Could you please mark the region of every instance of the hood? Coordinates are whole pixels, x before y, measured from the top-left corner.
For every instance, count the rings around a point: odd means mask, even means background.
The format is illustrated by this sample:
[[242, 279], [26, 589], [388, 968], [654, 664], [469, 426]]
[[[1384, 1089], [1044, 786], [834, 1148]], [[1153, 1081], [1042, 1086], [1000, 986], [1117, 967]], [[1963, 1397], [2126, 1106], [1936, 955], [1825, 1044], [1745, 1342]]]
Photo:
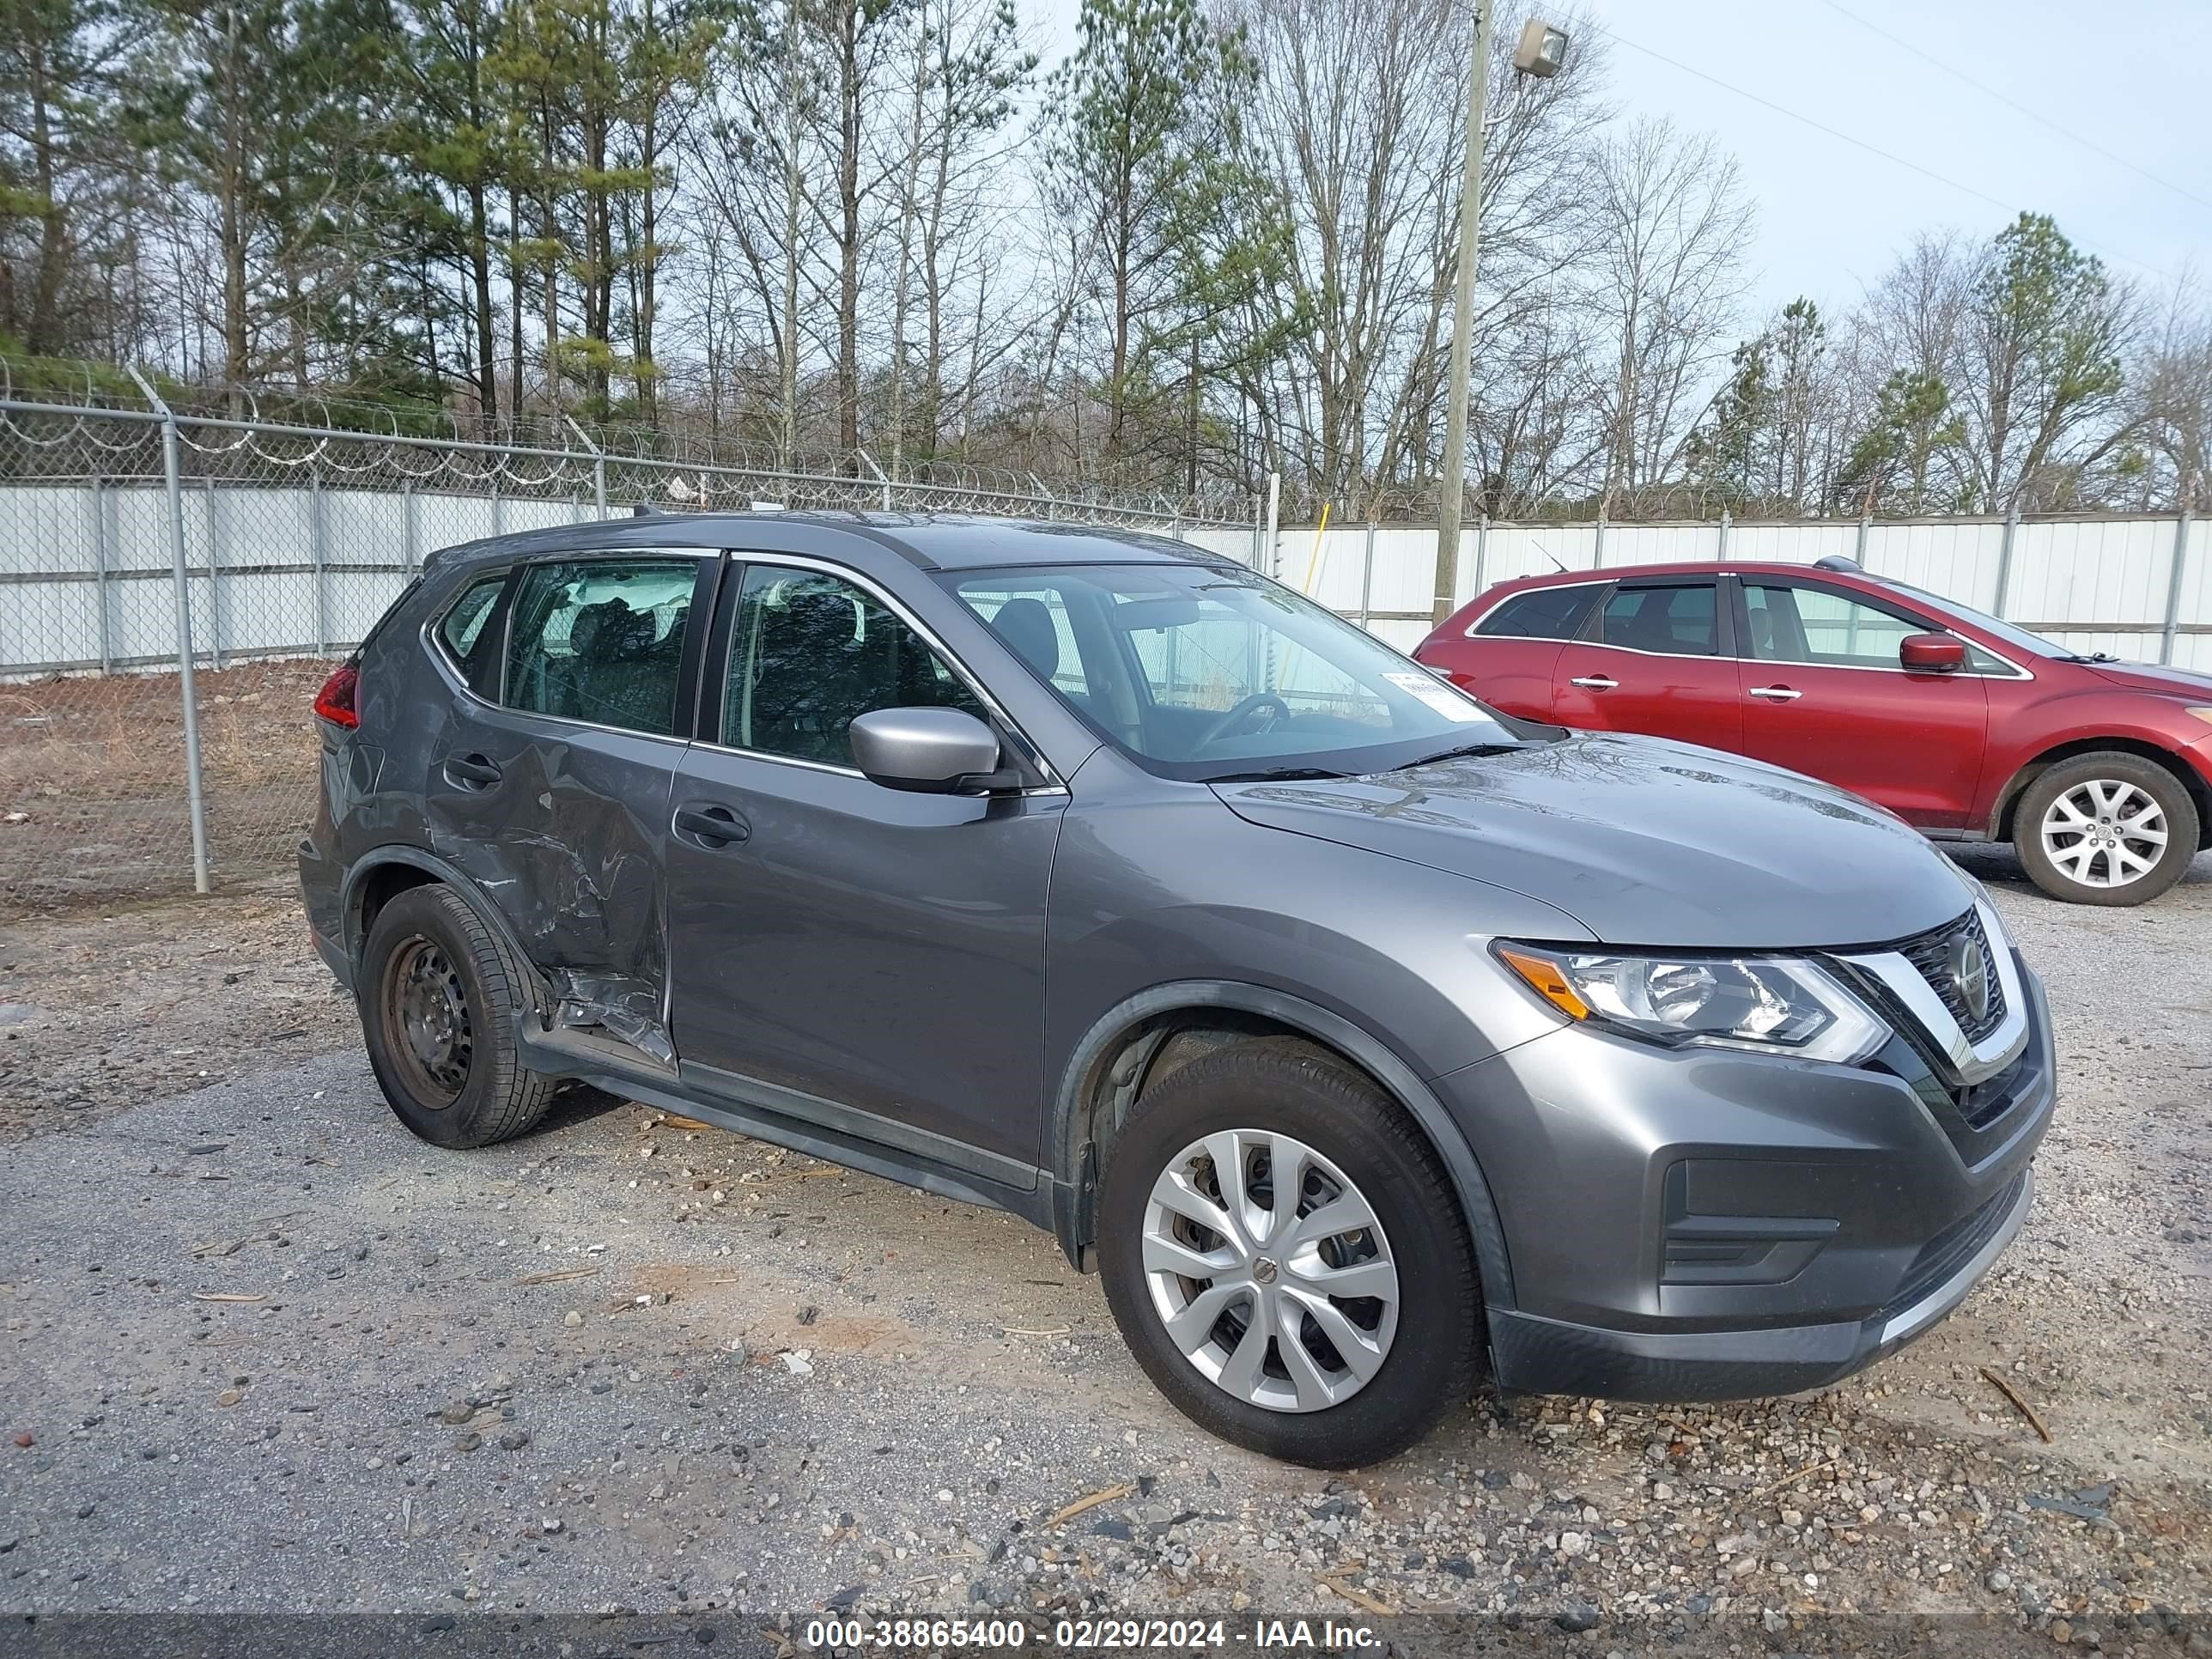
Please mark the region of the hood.
[[2142, 663], [2084, 664], [2100, 678], [2129, 690], [2194, 698], [2212, 703], [2212, 674]]
[[1813, 780], [1733, 755], [1656, 738], [1582, 732], [1553, 743], [1351, 779], [1214, 785], [1218, 796], [1246, 821], [1407, 860], [1514, 890], [1567, 912], [1607, 944], [1758, 949], [1825, 947], [1888, 941], [1922, 932], [1960, 915], [1974, 895], [1966, 878], [1928, 842], [1886, 810]]

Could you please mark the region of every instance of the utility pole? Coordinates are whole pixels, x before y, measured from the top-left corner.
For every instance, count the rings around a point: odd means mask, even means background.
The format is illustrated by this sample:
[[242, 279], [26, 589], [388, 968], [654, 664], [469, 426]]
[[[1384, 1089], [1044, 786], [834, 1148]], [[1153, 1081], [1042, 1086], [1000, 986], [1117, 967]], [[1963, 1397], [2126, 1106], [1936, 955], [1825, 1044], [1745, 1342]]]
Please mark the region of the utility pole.
[[[1479, 252], [1479, 229], [1492, 18], [1495, 0], [1481, 0], [1474, 40], [1464, 149], [1446, 432], [1441, 477], [1432, 623], [1442, 623], [1455, 610], [1471, 373], [1471, 333]], [[1569, 37], [1540, 20], [1532, 19], [1525, 27], [1513, 58], [1516, 73], [1548, 80], [1563, 65]]]
[[1496, 0], [1482, 0], [1474, 33], [1464, 148], [1447, 420], [1440, 486], [1432, 623], [1441, 623], [1456, 609], [1455, 590], [1464, 485], [1466, 435], [1468, 416], [1472, 318], [1479, 251], [1479, 224], [1492, 15]]

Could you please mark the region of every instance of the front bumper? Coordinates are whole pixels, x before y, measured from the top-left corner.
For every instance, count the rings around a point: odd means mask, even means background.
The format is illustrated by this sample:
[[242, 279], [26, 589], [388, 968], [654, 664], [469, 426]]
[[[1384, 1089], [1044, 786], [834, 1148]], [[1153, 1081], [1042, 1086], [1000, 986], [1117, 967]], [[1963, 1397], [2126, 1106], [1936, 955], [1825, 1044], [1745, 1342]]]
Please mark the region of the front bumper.
[[1501, 1388], [1656, 1402], [1759, 1398], [1827, 1386], [1845, 1378], [1915, 1339], [1961, 1302], [2017, 1234], [2033, 1202], [2033, 1172], [2024, 1170], [2013, 1187], [2000, 1194], [1984, 1237], [1934, 1289], [1905, 1305], [1860, 1320], [1756, 1328], [1669, 1333], [1618, 1331], [1494, 1309], [1489, 1319], [1494, 1367]]
[[1970, 1090], [1946, 1086], [1923, 1048], [1899, 1037], [1867, 1067], [1845, 1067], [1716, 1049], [1670, 1051], [1578, 1027], [1565, 1029], [1438, 1079], [1481, 1164], [1498, 1209], [1511, 1273], [1510, 1297], [1492, 1295], [1489, 1319], [1496, 1380], [1504, 1389], [1651, 1401], [1747, 1399], [1832, 1384], [1914, 1339], [1962, 1300], [2020, 1230], [2033, 1200], [2031, 1160], [2053, 1112], [2056, 1076], [2047, 1004], [2040, 981], [2015, 957], [2029, 1016], [2027, 1044], [2002, 1075]]

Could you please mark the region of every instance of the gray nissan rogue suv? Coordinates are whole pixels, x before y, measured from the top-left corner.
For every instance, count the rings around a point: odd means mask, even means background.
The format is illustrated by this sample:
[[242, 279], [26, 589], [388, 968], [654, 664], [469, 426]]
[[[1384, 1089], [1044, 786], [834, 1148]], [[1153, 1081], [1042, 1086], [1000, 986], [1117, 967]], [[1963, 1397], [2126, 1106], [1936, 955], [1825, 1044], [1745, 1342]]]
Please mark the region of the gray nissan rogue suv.
[[1889, 812], [1800, 775], [1676, 743], [1506, 720], [1305, 599], [1227, 560], [1143, 534], [984, 520], [764, 514], [640, 517], [477, 543], [439, 554], [321, 693], [323, 805], [300, 863], [316, 945], [358, 1001], [369, 1060], [400, 1121], [439, 1146], [474, 1148], [527, 1130], [571, 1079], [1049, 1227], [1073, 1262], [1096, 1270], [1136, 1358], [1177, 1407], [1237, 1443], [1320, 1467], [1367, 1463], [1407, 1447], [1474, 1384], [1656, 1401], [1747, 1397], [1832, 1383], [1925, 1329], [1963, 1297], [2021, 1225], [2055, 1075], [2045, 995], [1978, 887]]

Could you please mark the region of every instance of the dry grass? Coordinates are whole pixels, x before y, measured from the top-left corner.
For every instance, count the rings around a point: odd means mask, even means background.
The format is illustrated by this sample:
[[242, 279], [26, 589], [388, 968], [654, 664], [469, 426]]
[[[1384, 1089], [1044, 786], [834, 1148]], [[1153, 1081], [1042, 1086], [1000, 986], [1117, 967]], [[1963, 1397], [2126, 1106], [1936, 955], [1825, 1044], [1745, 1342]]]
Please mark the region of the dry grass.
[[[0, 823], [0, 915], [190, 890], [192, 872], [181, 710], [174, 673], [67, 677], [0, 685], [0, 818], [25, 814], [23, 822]], [[283, 870], [313, 812], [319, 744], [310, 704], [331, 665], [314, 659], [245, 664], [197, 675], [211, 878], [221, 884], [261, 879]]]

